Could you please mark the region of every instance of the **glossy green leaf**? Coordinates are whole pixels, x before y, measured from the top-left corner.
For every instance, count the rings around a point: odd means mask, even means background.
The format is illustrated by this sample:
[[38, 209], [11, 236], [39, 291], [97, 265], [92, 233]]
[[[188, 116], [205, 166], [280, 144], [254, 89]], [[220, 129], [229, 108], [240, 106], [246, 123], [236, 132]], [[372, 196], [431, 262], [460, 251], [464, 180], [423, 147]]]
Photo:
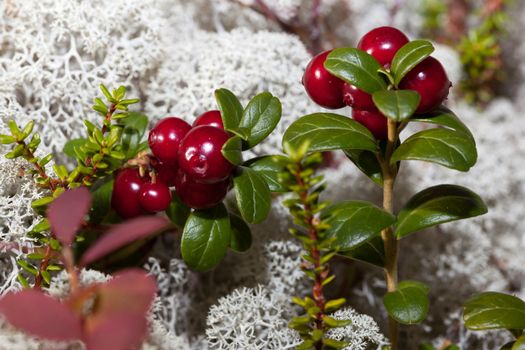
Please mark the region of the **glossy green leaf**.
[[464, 305], [464, 313], [463, 317], [465, 322], [465, 326], [469, 329], [476, 330], [499, 329], [525, 329], [525, 302], [514, 296], [506, 294], [494, 292], [485, 292], [476, 295], [468, 300]]
[[252, 160], [246, 161], [244, 165], [254, 170], [265, 179], [271, 192], [285, 192], [288, 190], [279, 182], [279, 173], [282, 173], [286, 169], [276, 160], [281, 159], [287, 159], [283, 156], [277, 155], [275, 156], [263, 156], [251, 159]]
[[91, 223], [100, 223], [108, 214], [111, 210], [111, 200], [114, 181], [112, 177], [107, 177], [99, 183], [96, 183], [92, 190], [92, 196], [93, 204], [89, 215]]
[[330, 73], [349, 83], [370, 94], [380, 90], [386, 89], [387, 85], [384, 79], [377, 71], [382, 68], [375, 58], [363, 51], [355, 48], [339, 48], [333, 50], [327, 57], [324, 66]]
[[224, 128], [229, 131], [237, 129], [241, 120], [243, 108], [236, 96], [232, 92], [226, 89], [222, 88], [215, 91], [215, 98], [220, 111], [223, 122]]
[[330, 227], [327, 231], [327, 237], [336, 237], [336, 240], [331, 245], [342, 251], [350, 250], [357, 247], [375, 236], [380, 235], [381, 230], [392, 225], [395, 221], [395, 217], [369, 202], [363, 201], [346, 201], [333, 205], [323, 210], [321, 216]]
[[477, 194], [466, 188], [460, 186], [444, 184], [428, 188], [418, 193], [411, 198], [399, 213], [395, 233], [398, 238], [401, 238], [415, 232], [425, 228], [448, 222], [478, 216], [487, 213], [487, 208], [483, 201]]
[[420, 100], [420, 96], [418, 92], [410, 90], [382, 90], [376, 92], [372, 95], [373, 101], [376, 106], [381, 112], [385, 116], [397, 122], [404, 121], [413, 115], [419, 104]]
[[67, 141], [63, 148], [63, 153], [70, 157], [71, 158], [76, 159], [77, 157], [75, 152], [75, 148], [78, 148], [82, 146], [87, 142], [87, 138], [77, 138], [79, 139], [74, 139]]
[[248, 223], [258, 223], [264, 220], [267, 216], [271, 207], [271, 192], [264, 178], [255, 171], [250, 168], [244, 167], [239, 167], [238, 170], [233, 179], [233, 185], [238, 207], [241, 215]]
[[249, 130], [249, 136], [244, 145], [244, 149], [249, 149], [256, 145], [266, 138], [274, 129], [278, 123], [281, 117], [281, 104], [278, 98], [274, 97], [268, 92], [264, 92], [254, 97], [248, 104], [243, 113], [240, 122], [240, 127]]
[[182, 257], [188, 266], [198, 271], [205, 271], [211, 269], [221, 261], [225, 254], [230, 243], [230, 222], [228, 212], [222, 203], [212, 208], [205, 210], [200, 210], [192, 212], [189, 216], [184, 227], [181, 243], [181, 247]]
[[252, 237], [250, 228], [243, 219], [238, 216], [234, 214], [230, 213], [231, 234], [230, 247], [232, 249], [239, 252], [243, 252], [247, 250], [251, 247], [252, 241]]
[[375, 237], [370, 240], [365, 242], [357, 247], [351, 250], [337, 253], [340, 255], [356, 260], [364, 262], [380, 267], [385, 267], [385, 256], [384, 245], [383, 240], [379, 237]]
[[376, 156], [373, 152], [369, 151], [357, 150], [344, 150], [345, 155], [355, 164], [357, 168], [370, 178], [373, 182], [380, 186], [383, 186], [383, 178], [381, 166]]
[[467, 134], [473, 138], [472, 134], [466, 125], [449, 109], [443, 106], [442, 106], [432, 112], [421, 115], [414, 116], [410, 121], [414, 121], [428, 123], [446, 127], [458, 131], [463, 132]]
[[226, 141], [223, 146], [221, 151], [223, 156], [231, 163], [235, 165], [241, 165], [243, 160], [242, 157], [242, 139], [238, 136], [233, 136]]
[[397, 321], [403, 324], [416, 324], [422, 322], [425, 318], [428, 312], [429, 306], [429, 301], [428, 297], [429, 289], [425, 284], [415, 281], [404, 281], [399, 283], [396, 291], [387, 293], [382, 300], [389, 315]]
[[122, 150], [125, 155], [125, 159], [129, 159], [134, 157], [139, 151], [141, 144], [142, 139], [146, 131], [148, 124], [148, 120], [147, 116], [141, 114], [136, 112], [130, 112], [128, 117], [120, 121], [120, 123], [123, 127], [121, 138]]
[[426, 40], [415, 40], [406, 44], [397, 51], [392, 61], [390, 69], [394, 76], [394, 84], [397, 86], [406, 74], [431, 54], [434, 50], [433, 44]]
[[461, 171], [467, 171], [477, 162], [477, 155], [476, 146], [472, 138], [465, 133], [447, 129], [430, 129], [416, 133], [403, 142], [392, 155], [391, 162], [394, 163], [401, 160], [418, 160], [431, 162], [439, 164], [449, 168]]
[[309, 152], [334, 150], [339, 149], [353, 149], [375, 151], [377, 150], [377, 145], [375, 139], [368, 129], [359, 123], [347, 117], [330, 113], [316, 113], [301, 117], [289, 126], [283, 137], [283, 143], [289, 143], [293, 149], [297, 149], [306, 142], [309, 142]]
[[177, 193], [172, 193], [172, 200], [168, 208], [165, 212], [169, 219], [178, 227], [184, 227], [184, 226], [189, 215], [190, 215], [191, 209], [183, 203], [182, 203], [180, 199], [176, 194]]

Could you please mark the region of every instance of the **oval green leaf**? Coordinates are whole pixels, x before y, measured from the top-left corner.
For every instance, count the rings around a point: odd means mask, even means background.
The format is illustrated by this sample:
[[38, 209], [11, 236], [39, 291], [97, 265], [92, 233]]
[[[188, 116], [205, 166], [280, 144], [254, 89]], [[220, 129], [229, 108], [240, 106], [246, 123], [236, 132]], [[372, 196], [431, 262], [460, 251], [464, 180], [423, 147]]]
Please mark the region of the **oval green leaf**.
[[393, 59], [390, 69], [394, 76], [394, 84], [397, 86], [406, 74], [431, 54], [434, 50], [433, 44], [426, 40], [415, 40], [406, 44], [398, 50]]
[[180, 199], [176, 194], [177, 193], [172, 193], [172, 199], [170, 204], [168, 208], [165, 212], [168, 217], [177, 227], [182, 228], [184, 227], [188, 217], [191, 213], [191, 209], [183, 203]]
[[330, 73], [349, 83], [370, 94], [380, 90], [386, 89], [387, 85], [384, 79], [378, 72], [382, 67], [373, 56], [357, 48], [339, 48], [333, 50], [327, 57], [324, 66]]
[[122, 145], [122, 150], [125, 155], [125, 159], [130, 159], [136, 156], [139, 151], [140, 151], [142, 138], [143, 138], [147, 128], [148, 124], [148, 120], [147, 116], [141, 114], [136, 112], [128, 112], [128, 117], [120, 120], [118, 124], [123, 127], [120, 141]]
[[227, 211], [222, 203], [214, 207], [206, 210], [198, 210], [191, 213], [188, 218], [184, 227], [181, 243], [181, 252], [184, 260], [188, 266], [198, 271], [205, 271], [210, 269], [217, 265], [223, 258], [230, 243], [231, 232], [229, 216]]
[[359, 170], [360, 170], [373, 181], [373, 182], [382, 187], [383, 185], [383, 178], [381, 166], [376, 156], [373, 152], [360, 150], [344, 150], [345, 155], [354, 163]]
[[77, 159], [77, 154], [74, 149], [78, 149], [82, 146], [87, 142], [87, 138], [76, 138], [78, 139], [74, 139], [67, 141], [63, 148], [63, 153], [67, 155], [69, 157], [73, 159]]
[[403, 121], [409, 118], [413, 115], [419, 104], [420, 100], [420, 95], [416, 91], [408, 90], [382, 90], [376, 92], [372, 95], [373, 101], [377, 108], [387, 117], [397, 122]]
[[252, 159], [244, 163], [244, 165], [254, 170], [265, 179], [271, 192], [285, 192], [288, 190], [279, 182], [279, 174], [285, 171], [285, 169], [281, 162], [275, 160], [282, 159], [286, 159], [286, 157], [278, 155], [274, 156], [263, 156]]
[[243, 112], [243, 108], [241, 104], [235, 95], [230, 91], [226, 89], [222, 88], [215, 91], [215, 98], [220, 111], [223, 123], [225, 130], [230, 131], [237, 129], [239, 125]]
[[242, 157], [242, 139], [238, 136], [233, 136], [226, 141], [223, 146], [221, 152], [225, 159], [226, 159], [231, 163], [235, 165], [241, 165], [243, 160]]
[[475, 330], [502, 329], [525, 329], [525, 302], [515, 296], [494, 292], [484, 292], [474, 296], [464, 304], [464, 313], [463, 318], [468, 329]]
[[444, 184], [428, 188], [418, 193], [411, 198], [399, 213], [395, 233], [398, 239], [425, 228], [448, 222], [477, 216], [485, 214], [488, 210], [484, 202], [477, 194], [466, 188], [460, 186]]
[[476, 146], [474, 140], [466, 134], [448, 129], [430, 129], [416, 133], [403, 142], [394, 153], [391, 158], [391, 164], [401, 160], [418, 160], [436, 163], [449, 168], [461, 171], [467, 171], [477, 162], [477, 155]]
[[243, 252], [247, 250], [251, 247], [252, 241], [252, 237], [250, 228], [244, 220], [238, 216], [230, 212], [231, 235], [230, 244], [230, 248], [234, 250], [239, 252]]
[[456, 131], [463, 132], [467, 134], [473, 138], [472, 134], [466, 125], [449, 109], [443, 106], [441, 106], [436, 110], [427, 114], [414, 116], [410, 121], [414, 121], [428, 123], [446, 127], [452, 129]]
[[251, 168], [241, 166], [233, 179], [233, 185], [238, 207], [241, 215], [248, 223], [258, 223], [264, 220], [267, 216], [271, 207], [271, 192], [264, 178]]
[[366, 242], [351, 250], [337, 253], [339, 255], [344, 256], [351, 259], [360, 261], [374, 265], [383, 268], [385, 265], [385, 256], [384, 245], [383, 241], [381, 237], [377, 236]]
[[250, 149], [266, 138], [274, 129], [278, 123], [281, 117], [281, 104], [278, 98], [274, 97], [270, 92], [264, 92], [254, 97], [248, 104], [243, 113], [240, 122], [240, 127], [249, 130], [249, 136], [243, 145], [244, 149]]
[[328, 237], [336, 236], [336, 240], [331, 245], [342, 251], [353, 249], [374, 237], [379, 235], [381, 230], [392, 225], [396, 220], [394, 216], [386, 212], [382, 209], [366, 201], [345, 201], [329, 207], [324, 210], [321, 215], [330, 226], [326, 233]]
[[399, 283], [397, 291], [387, 293], [383, 298], [383, 302], [387, 311], [390, 316], [400, 323], [410, 325], [420, 323], [425, 319], [429, 309], [429, 301], [428, 297], [429, 289], [425, 284], [415, 281], [404, 281]]
[[307, 141], [309, 144], [308, 152], [324, 151], [340, 149], [353, 149], [375, 151], [377, 150], [377, 145], [375, 139], [368, 129], [359, 123], [347, 117], [336, 114], [328, 113], [316, 113], [301, 117], [289, 126], [283, 137], [283, 143], [288, 143], [296, 150]]

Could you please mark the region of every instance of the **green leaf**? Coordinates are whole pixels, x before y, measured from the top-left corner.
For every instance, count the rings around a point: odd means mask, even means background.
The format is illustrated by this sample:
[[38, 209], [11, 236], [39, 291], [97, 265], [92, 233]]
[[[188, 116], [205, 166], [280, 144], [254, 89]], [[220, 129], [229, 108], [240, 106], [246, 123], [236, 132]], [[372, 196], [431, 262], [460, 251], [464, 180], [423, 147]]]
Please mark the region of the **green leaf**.
[[477, 194], [466, 188], [460, 186], [444, 184], [428, 188], [418, 193], [411, 198], [399, 213], [395, 233], [398, 238], [404, 237], [410, 234], [428, 227], [448, 222], [478, 216], [487, 213], [487, 208], [483, 201]]
[[394, 83], [396, 87], [406, 74], [431, 54], [434, 50], [433, 44], [426, 40], [415, 40], [406, 44], [397, 51], [392, 61], [390, 69], [394, 76]]
[[322, 320], [323, 318], [324, 323], [333, 328], [342, 327], [351, 324], [352, 321], [350, 320], [339, 320], [332, 317], [331, 316], [323, 315]]
[[425, 318], [428, 312], [429, 306], [429, 301], [428, 297], [429, 289], [425, 284], [415, 281], [404, 281], [399, 283], [397, 291], [387, 293], [382, 300], [389, 315], [397, 321], [403, 324], [416, 324], [422, 322]]
[[383, 90], [387, 88], [387, 84], [383, 78], [377, 71], [382, 68], [375, 58], [363, 51], [355, 48], [339, 48], [333, 50], [327, 57], [324, 66], [330, 73], [366, 92], [371, 94], [379, 90]]
[[189, 215], [190, 215], [191, 209], [183, 203], [182, 203], [180, 199], [176, 194], [177, 193], [172, 193], [172, 200], [167, 210], [166, 209], [166, 214], [171, 221], [178, 227], [184, 227]]
[[353, 149], [375, 151], [377, 150], [377, 145], [375, 139], [368, 129], [359, 123], [347, 117], [330, 113], [316, 113], [301, 117], [290, 125], [284, 134], [283, 139], [283, 144], [288, 143], [293, 149], [297, 149], [306, 142], [309, 142], [309, 152], [324, 151], [340, 149]]
[[230, 224], [228, 212], [222, 203], [212, 208], [205, 210], [194, 211], [189, 216], [184, 227], [181, 243], [181, 247], [182, 257], [188, 266], [198, 271], [205, 271], [211, 269], [221, 261], [225, 254], [230, 243]]
[[11, 144], [16, 142], [16, 138], [12, 136], [8, 135], [6, 135], [2, 134], [1, 136], [0, 134], [0, 143], [3, 144]]
[[340, 350], [338, 349], [343, 349], [347, 347], [348, 347], [349, 343], [344, 341], [341, 341], [329, 338], [323, 338], [322, 340], [323, 344], [330, 348]]
[[223, 123], [225, 130], [230, 131], [238, 128], [243, 112], [243, 108], [236, 96], [230, 91], [226, 89], [222, 88], [215, 91], [215, 98], [220, 111]]
[[468, 329], [475, 330], [500, 329], [525, 329], [525, 302], [515, 296], [494, 292], [486, 292], [475, 295], [464, 304], [464, 313], [463, 318]]
[[233, 213], [229, 213], [230, 217], [231, 231], [230, 248], [234, 250], [239, 252], [243, 252], [247, 250], [251, 247], [252, 241], [252, 237], [250, 228], [243, 219]]
[[44, 197], [36, 200], [31, 203], [31, 206], [34, 208], [42, 207], [45, 206], [50, 203], [54, 200], [54, 198], [50, 196], [46, 197]]
[[243, 162], [242, 155], [242, 139], [238, 136], [233, 136], [226, 141], [223, 146], [221, 151], [223, 156], [231, 163], [235, 165], [239, 165]]
[[511, 349], [512, 350], [525, 350], [525, 335], [520, 337], [514, 342], [514, 343]]
[[370, 178], [373, 182], [380, 186], [383, 186], [383, 178], [381, 166], [376, 156], [373, 152], [364, 150], [344, 150], [345, 155], [355, 164], [357, 168]]
[[458, 131], [468, 134], [472, 139], [473, 137], [470, 131], [466, 125], [449, 109], [443, 106], [442, 106], [432, 112], [422, 115], [415, 116], [409, 121], [414, 121], [428, 123], [446, 127]]
[[346, 303], [346, 299], [344, 298], [340, 298], [338, 299], [330, 300], [326, 302], [325, 307], [325, 311], [328, 312], [334, 311], [340, 308]]
[[379, 235], [382, 230], [390, 226], [395, 222], [396, 218], [382, 209], [366, 201], [345, 201], [329, 207], [324, 210], [321, 215], [322, 219], [330, 226], [326, 233], [327, 237], [337, 237], [331, 245], [335, 248], [342, 251], [350, 250], [355, 248], [374, 237]]
[[243, 113], [240, 122], [240, 127], [245, 128], [249, 131], [249, 136], [244, 145], [244, 149], [249, 149], [264, 140], [274, 129], [278, 123], [281, 117], [281, 104], [278, 98], [274, 97], [268, 92], [264, 92], [254, 97], [248, 104]]
[[84, 145], [87, 141], [87, 139], [85, 138], [77, 138], [79, 139], [74, 139], [67, 141], [63, 148], [63, 153], [64, 153], [71, 158], [76, 159], [77, 155], [75, 151], [75, 148], [79, 148]]
[[379, 237], [375, 237], [370, 240], [349, 251], [339, 252], [338, 255], [344, 256], [352, 259], [364, 262], [380, 267], [385, 267], [385, 256], [384, 245], [383, 240]]
[[148, 124], [148, 119], [145, 115], [135, 112], [130, 112], [127, 118], [119, 120], [119, 125], [123, 126], [121, 137], [122, 151], [125, 155], [125, 159], [130, 159], [136, 156], [139, 151], [140, 145], [146, 131]]
[[448, 129], [430, 129], [416, 133], [403, 142], [394, 153], [391, 158], [391, 164], [401, 160], [418, 160], [431, 162], [439, 164], [449, 168], [461, 171], [467, 171], [477, 162], [477, 155], [476, 146], [474, 140], [466, 134]]
[[233, 179], [234, 190], [239, 210], [243, 218], [250, 223], [258, 223], [264, 220], [267, 216], [271, 207], [271, 193], [265, 179], [254, 170], [253, 169], [241, 166]]
[[111, 200], [114, 181], [112, 177], [105, 177], [102, 181], [98, 182], [93, 186], [92, 195], [92, 205], [91, 210], [89, 214], [90, 222], [93, 223], [101, 223], [111, 210]]
[[108, 101], [113, 102], [114, 100], [111, 94], [107, 88], [104, 84], [99, 84], [99, 86], [102, 92], [108, 100]]
[[372, 95], [373, 101], [377, 108], [387, 117], [397, 122], [403, 121], [409, 118], [413, 115], [419, 104], [420, 100], [420, 96], [418, 92], [410, 90], [383, 90], [381, 91], [377, 91]]
[[265, 179], [271, 192], [285, 192], [288, 190], [283, 186], [279, 180], [279, 174], [285, 171], [285, 167], [277, 160], [281, 159], [282, 160], [287, 158], [283, 156], [277, 155], [275, 156], [265, 156], [254, 158], [244, 163], [244, 165], [254, 170]]

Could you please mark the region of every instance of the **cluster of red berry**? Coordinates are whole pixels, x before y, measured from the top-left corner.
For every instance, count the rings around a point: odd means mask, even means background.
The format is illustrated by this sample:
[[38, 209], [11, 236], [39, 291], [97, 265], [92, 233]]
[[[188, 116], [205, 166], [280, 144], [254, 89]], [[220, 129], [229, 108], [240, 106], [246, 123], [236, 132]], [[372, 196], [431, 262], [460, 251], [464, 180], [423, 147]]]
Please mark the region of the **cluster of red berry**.
[[[306, 68], [303, 79], [303, 84], [308, 94], [313, 101], [326, 108], [337, 109], [346, 106], [352, 107], [352, 117], [365, 126], [379, 139], [387, 139], [387, 120], [374, 105], [371, 95], [344, 81], [330, 74], [324, 67], [324, 63], [330, 51], [325, 51], [312, 59]], [[441, 63], [433, 57], [428, 57], [411, 70], [402, 80], [399, 84], [399, 88], [417, 91], [421, 98], [416, 113], [418, 114], [430, 111], [441, 105], [448, 95], [451, 84]], [[407, 36], [396, 28], [384, 26], [372, 30], [364, 35], [359, 42], [357, 48], [366, 52], [372, 56], [385, 68], [389, 68], [396, 53], [399, 49], [409, 42]]]
[[182, 202], [191, 208], [202, 209], [213, 207], [222, 201], [226, 195], [229, 187], [234, 165], [224, 158], [222, 154], [222, 147], [230, 136], [224, 129], [220, 111], [214, 110], [203, 114], [196, 119], [192, 126], [182, 119], [175, 117], [168, 117], [160, 120], [150, 132], [148, 142], [153, 156], [148, 156], [148, 165], [152, 171], [145, 172], [136, 167], [126, 168], [120, 170], [115, 179], [112, 197], [112, 207], [121, 217], [128, 218], [140, 215], [146, 212], [157, 212], [166, 210], [171, 202], [171, 196], [170, 187], [174, 186], [176, 193]]

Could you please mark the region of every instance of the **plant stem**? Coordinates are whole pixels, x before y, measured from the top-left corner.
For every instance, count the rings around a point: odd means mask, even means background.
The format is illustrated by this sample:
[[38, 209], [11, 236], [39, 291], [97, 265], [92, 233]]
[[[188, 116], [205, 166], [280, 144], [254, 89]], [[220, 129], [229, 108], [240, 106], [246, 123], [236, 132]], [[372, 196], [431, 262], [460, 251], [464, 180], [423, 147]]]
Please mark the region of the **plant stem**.
[[35, 283], [33, 288], [36, 289], [40, 289], [42, 284], [43, 279], [42, 272], [46, 270], [49, 264], [51, 257], [53, 251], [50, 245], [47, 245], [45, 255], [41, 262], [38, 272], [37, 276], [35, 278]]
[[[384, 158], [380, 160], [383, 174], [383, 208], [388, 212], [394, 214], [394, 204], [393, 206], [395, 180], [397, 173], [397, 166], [389, 164], [399, 136], [397, 122], [388, 119], [388, 139]], [[384, 242], [385, 256], [385, 275], [387, 286], [387, 292], [394, 292], [397, 288], [397, 282], [398, 278], [397, 273], [398, 242], [390, 226], [382, 231], [381, 236]], [[398, 343], [399, 323], [389, 316], [389, 337], [391, 345], [391, 350], [398, 350]]]

